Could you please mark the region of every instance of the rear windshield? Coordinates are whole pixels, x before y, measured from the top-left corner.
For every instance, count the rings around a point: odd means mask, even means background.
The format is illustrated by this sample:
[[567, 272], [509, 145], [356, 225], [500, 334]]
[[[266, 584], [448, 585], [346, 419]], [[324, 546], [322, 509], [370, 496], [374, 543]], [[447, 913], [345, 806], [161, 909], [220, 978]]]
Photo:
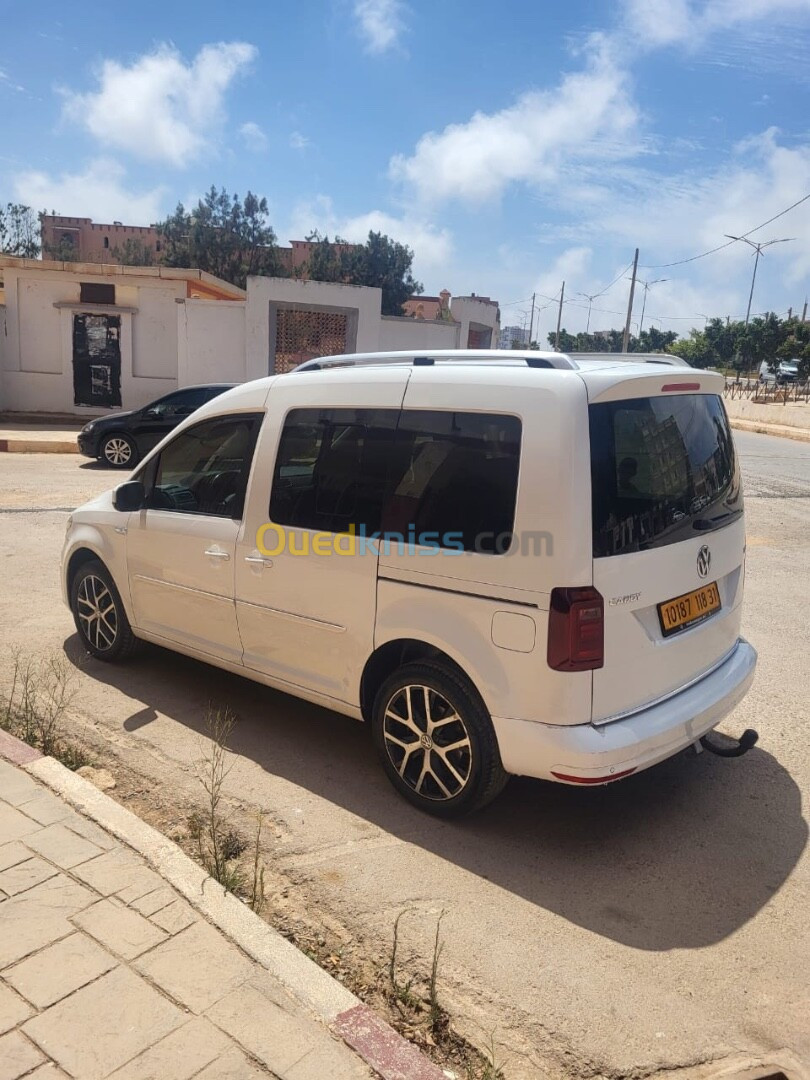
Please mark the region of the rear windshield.
[[679, 542], [727, 525], [743, 511], [738, 464], [722, 399], [716, 396], [675, 394], [666, 397], [642, 398], [591, 405], [589, 409], [592, 483], [593, 551], [594, 558], [628, 553]]

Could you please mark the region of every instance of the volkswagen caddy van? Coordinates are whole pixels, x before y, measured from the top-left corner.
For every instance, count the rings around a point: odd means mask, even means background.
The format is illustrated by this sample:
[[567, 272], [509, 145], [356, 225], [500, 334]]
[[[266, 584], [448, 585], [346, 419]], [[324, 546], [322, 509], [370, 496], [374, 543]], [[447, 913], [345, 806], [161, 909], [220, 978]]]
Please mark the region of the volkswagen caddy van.
[[472, 810], [496, 796], [512, 773], [573, 785], [606, 784], [637, 773], [702, 740], [742, 699], [753, 678], [757, 653], [740, 635], [746, 537], [739, 466], [722, 398], [723, 376], [685, 367], [675, 358], [573, 357], [555, 353], [438, 352], [330, 357], [229, 390], [195, 412], [145, 457], [129, 481], [81, 507], [69, 519], [63, 557], [63, 589], [84, 647], [99, 660], [123, 661], [143, 639], [368, 722], [384, 769], [398, 792], [422, 809], [445, 817]]

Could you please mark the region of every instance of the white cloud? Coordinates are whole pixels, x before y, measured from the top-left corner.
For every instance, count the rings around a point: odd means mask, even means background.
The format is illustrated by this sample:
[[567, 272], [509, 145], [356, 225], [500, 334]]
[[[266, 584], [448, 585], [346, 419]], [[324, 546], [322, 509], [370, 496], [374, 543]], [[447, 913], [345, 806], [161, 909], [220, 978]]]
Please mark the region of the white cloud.
[[500, 195], [510, 183], [523, 181], [536, 186], [554, 186], [568, 164], [597, 160], [602, 163], [631, 155], [639, 150], [636, 134], [639, 113], [630, 95], [627, 69], [615, 61], [609, 39], [596, 34], [587, 42], [585, 69], [565, 75], [556, 89], [525, 92], [514, 104], [496, 113], [476, 112], [468, 122], [450, 124], [441, 132], [424, 134], [410, 157], [399, 155], [391, 159], [391, 176], [413, 187], [422, 200], [429, 202], [455, 198], [477, 203]]
[[290, 147], [296, 150], [302, 151], [310, 146], [310, 139], [298, 131], [295, 131], [290, 134], [289, 143]]
[[2, 69], [0, 69], [0, 86], [3, 86], [15, 92], [25, 92], [25, 87], [17, 83]]
[[681, 44], [693, 47], [701, 45], [706, 37], [716, 31], [729, 31], [737, 27], [766, 20], [810, 11], [810, 0], [624, 0], [625, 24], [631, 34], [651, 47]]
[[249, 121], [242, 124], [238, 130], [247, 148], [255, 152], [260, 152], [266, 149], [268, 142], [267, 137], [260, 125], [253, 121]]
[[395, 47], [405, 28], [404, 14], [405, 10], [402, 0], [355, 0], [353, 10], [359, 32], [365, 43], [366, 50], [373, 54], [382, 54]]
[[291, 238], [301, 238], [316, 229], [332, 238], [336, 235], [352, 242], [364, 243], [367, 239], [369, 231], [382, 232], [393, 239], [410, 247], [415, 252], [414, 267], [416, 277], [444, 268], [453, 250], [452, 237], [446, 228], [437, 227], [425, 220], [404, 215], [400, 217], [375, 209], [359, 215], [349, 216], [337, 214], [331, 197], [321, 195], [309, 202], [299, 204], [294, 211], [286, 234]]
[[15, 198], [38, 209], [46, 209], [73, 216], [87, 216], [102, 222], [123, 221], [127, 224], [147, 225], [161, 219], [167, 189], [159, 187], [140, 192], [129, 190], [125, 184], [125, 172], [122, 166], [113, 160], [101, 158], [91, 162], [83, 172], [65, 173], [55, 176], [39, 171], [31, 170], [18, 175], [13, 182]]
[[233, 80], [257, 55], [256, 47], [242, 42], [206, 44], [188, 64], [171, 45], [163, 44], [127, 66], [115, 60], [105, 60], [98, 75], [99, 89], [86, 93], [65, 90], [64, 115], [84, 127], [108, 148], [115, 147], [142, 159], [158, 161], [176, 167], [183, 167], [205, 150], [222, 119], [224, 95]]

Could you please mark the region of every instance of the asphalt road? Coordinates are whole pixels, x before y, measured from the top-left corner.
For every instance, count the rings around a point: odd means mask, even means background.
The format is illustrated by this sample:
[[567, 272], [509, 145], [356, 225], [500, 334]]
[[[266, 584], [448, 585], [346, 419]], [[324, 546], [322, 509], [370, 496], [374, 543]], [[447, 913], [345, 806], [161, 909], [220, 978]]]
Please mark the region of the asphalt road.
[[759, 729], [760, 745], [740, 761], [688, 753], [610, 788], [586, 791], [516, 779], [492, 807], [461, 823], [439, 823], [399, 801], [379, 770], [362, 725], [156, 648], [127, 666], [112, 667], [83, 659], [68, 612], [58, 602], [58, 559], [67, 508], [113, 484], [119, 477], [73, 456], [0, 455], [0, 621], [4, 646], [0, 677], [8, 679], [10, 646], [37, 652], [65, 648], [78, 668], [77, 724], [149, 777], [156, 790], [191, 791], [206, 705], [228, 703], [240, 717], [231, 742], [237, 758], [227, 781], [229, 793], [245, 811], [262, 806], [274, 826], [270, 853], [279, 899], [343, 935], [354, 954], [387, 955], [393, 920], [404, 907], [412, 911], [401, 925], [403, 966], [423, 970], [429, 966], [436, 915], [445, 909], [440, 990], [458, 1028], [485, 1043], [493, 1031], [508, 1080], [550, 1076], [640, 1075], [750, 1053], [767, 1062], [785, 1046], [803, 1061], [810, 1060], [810, 934], [810, 863], [802, 795], [810, 782], [807, 675], [810, 646], [810, 445], [760, 435], [735, 433], [744, 471], [749, 537], [744, 632], [761, 653], [754, 689], [724, 727], [735, 734], [749, 726]]

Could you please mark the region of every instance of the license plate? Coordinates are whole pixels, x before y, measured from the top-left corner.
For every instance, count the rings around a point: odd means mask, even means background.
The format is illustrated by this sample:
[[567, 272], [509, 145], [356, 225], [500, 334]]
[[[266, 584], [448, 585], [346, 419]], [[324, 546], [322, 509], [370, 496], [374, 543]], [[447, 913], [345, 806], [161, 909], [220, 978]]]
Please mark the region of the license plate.
[[694, 625], [721, 609], [721, 602], [717, 583], [710, 583], [700, 588], [657, 605], [662, 631], [665, 637]]

